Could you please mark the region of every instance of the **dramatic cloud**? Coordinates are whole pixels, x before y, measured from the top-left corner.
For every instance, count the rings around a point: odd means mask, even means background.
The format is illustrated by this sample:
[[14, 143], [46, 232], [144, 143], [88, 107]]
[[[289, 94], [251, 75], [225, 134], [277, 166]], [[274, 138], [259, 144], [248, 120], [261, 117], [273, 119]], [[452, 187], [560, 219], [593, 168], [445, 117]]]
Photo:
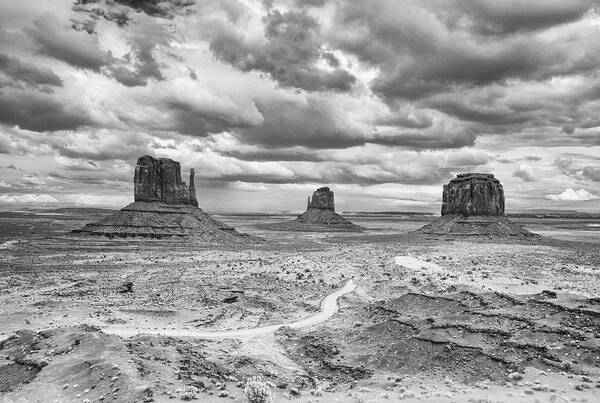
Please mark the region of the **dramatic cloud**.
[[8, 89], [0, 91], [0, 122], [13, 125], [17, 125], [24, 129], [37, 131], [75, 129], [82, 125], [91, 123], [86, 110], [75, 105], [70, 105], [61, 101], [55, 96], [43, 93], [26, 92]]
[[493, 172], [503, 183], [510, 212], [534, 207], [600, 210], [595, 200], [600, 193], [600, 9], [596, 0], [507, 0], [307, 0], [85, 0], [63, 1], [42, 0], [26, 2], [0, 2], [0, 145], [1, 203], [125, 204], [131, 197], [131, 174], [137, 157], [146, 154], [180, 160], [185, 170], [195, 167], [202, 206], [235, 210], [240, 208], [275, 211], [294, 209], [316, 185], [331, 185], [343, 206], [352, 209], [425, 209], [438, 212], [442, 184], [461, 171]]
[[0, 76], [0, 84], [3, 86], [15, 86], [18, 82], [31, 87], [42, 87], [46, 86], [53, 87], [60, 87], [63, 83], [59, 76], [55, 74], [52, 70], [45, 68], [38, 68], [30, 64], [23, 63], [14, 56], [0, 54], [0, 72], [4, 77]]
[[489, 35], [500, 35], [514, 33], [518, 31], [531, 31], [566, 23], [576, 20], [584, 15], [593, 4], [593, 0], [575, 0], [571, 1], [555, 0], [546, 0], [542, 2], [527, 0], [513, 0], [505, 2], [490, 0], [461, 0], [453, 3], [457, 6], [457, 11], [471, 16], [468, 21], [476, 30]]
[[[307, 14], [305, 10], [281, 12], [277, 10], [272, 10], [263, 18], [265, 34], [262, 42], [248, 42], [242, 32], [230, 31], [225, 27], [221, 27], [222, 31], [211, 40], [210, 49], [218, 58], [244, 71], [258, 70], [269, 74], [282, 85], [311, 91], [320, 90], [329, 90], [348, 91], [357, 79], [346, 70], [339, 68], [339, 60], [331, 53], [324, 50], [320, 41], [320, 24], [315, 18]], [[318, 61], [323, 61], [326, 66], [318, 67]]]
[[30, 35], [36, 46], [37, 51], [41, 54], [61, 60], [69, 64], [77, 67], [99, 71], [101, 67], [107, 63], [109, 56], [107, 52], [101, 50], [97, 37], [88, 33], [73, 30], [51, 13], [47, 13], [34, 19], [31, 27], [24, 27], [25, 31]]

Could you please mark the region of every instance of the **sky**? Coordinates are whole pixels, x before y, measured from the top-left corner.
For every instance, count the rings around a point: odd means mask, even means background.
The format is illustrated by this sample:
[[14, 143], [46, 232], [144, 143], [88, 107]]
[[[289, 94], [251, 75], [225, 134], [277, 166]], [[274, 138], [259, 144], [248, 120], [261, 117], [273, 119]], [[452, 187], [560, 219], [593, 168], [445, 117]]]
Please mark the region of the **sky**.
[[0, 209], [18, 206], [98, 206], [120, 208], [133, 200], [133, 175], [136, 159], [145, 154], [181, 161], [184, 176], [194, 167], [199, 205], [212, 212], [298, 212], [305, 208], [307, 198], [318, 186], [329, 185], [335, 193], [337, 211], [440, 211], [442, 186], [459, 172], [492, 172], [503, 184], [508, 212], [542, 209], [600, 211], [600, 1], [594, 0], [275, 0], [0, 0]]

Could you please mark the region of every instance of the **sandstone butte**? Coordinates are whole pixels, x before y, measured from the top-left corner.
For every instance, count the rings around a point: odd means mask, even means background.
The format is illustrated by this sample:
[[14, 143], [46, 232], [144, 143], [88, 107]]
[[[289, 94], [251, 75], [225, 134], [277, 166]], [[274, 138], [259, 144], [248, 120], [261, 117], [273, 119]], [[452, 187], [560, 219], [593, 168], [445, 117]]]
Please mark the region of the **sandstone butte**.
[[202, 210], [198, 205], [194, 181], [194, 170], [190, 169], [190, 176], [189, 185], [182, 181], [180, 163], [166, 158], [155, 158], [145, 155], [137, 160], [134, 176], [134, 202], [112, 215], [96, 223], [87, 224], [84, 228], [72, 232], [87, 235], [100, 235], [110, 237], [148, 237], [152, 238], [181, 237], [190, 237], [207, 241], [223, 241], [232, 240], [242, 235], [227, 225], [216, 220]]
[[316, 190], [311, 197], [308, 198], [307, 206], [307, 210], [290, 223], [298, 226], [302, 229], [310, 230], [312, 228], [319, 230], [340, 230], [361, 231], [363, 228], [357, 225], [335, 212], [334, 194], [329, 187], [321, 187]]
[[504, 216], [505, 208], [505, 201], [503, 188], [499, 181], [492, 174], [474, 173], [466, 173], [458, 175], [443, 187], [441, 217], [418, 230], [418, 232], [435, 235], [507, 237], [515, 236], [520, 237], [536, 236]]

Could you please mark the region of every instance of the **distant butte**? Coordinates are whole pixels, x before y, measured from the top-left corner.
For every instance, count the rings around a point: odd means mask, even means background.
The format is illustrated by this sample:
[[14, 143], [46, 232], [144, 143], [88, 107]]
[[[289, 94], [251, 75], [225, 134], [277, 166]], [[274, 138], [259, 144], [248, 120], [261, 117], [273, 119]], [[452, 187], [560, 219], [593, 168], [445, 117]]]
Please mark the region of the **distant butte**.
[[472, 173], [466, 173], [458, 175], [443, 187], [441, 217], [418, 230], [422, 233], [438, 235], [477, 236], [486, 236], [499, 237], [516, 236], [527, 237], [536, 235], [514, 223], [504, 216], [505, 206], [505, 201], [503, 188], [499, 181], [492, 174]]
[[290, 222], [286, 222], [273, 225], [272, 228], [276, 230], [305, 231], [363, 231], [362, 227], [353, 223], [339, 214], [335, 212], [334, 194], [329, 187], [321, 187], [316, 190], [311, 197], [308, 198], [306, 211], [298, 216], [296, 219]]
[[194, 169], [190, 170], [190, 182], [189, 187], [181, 178], [181, 167], [179, 162], [165, 158], [158, 159], [145, 155], [137, 160], [134, 177], [134, 202], [112, 215], [96, 223], [88, 224], [83, 228], [74, 232], [86, 235], [101, 235], [109, 237], [139, 237], [162, 238], [175, 236], [182, 237], [190, 237], [207, 241], [223, 241], [232, 240], [243, 235], [227, 225], [214, 219], [198, 207], [194, 179]]

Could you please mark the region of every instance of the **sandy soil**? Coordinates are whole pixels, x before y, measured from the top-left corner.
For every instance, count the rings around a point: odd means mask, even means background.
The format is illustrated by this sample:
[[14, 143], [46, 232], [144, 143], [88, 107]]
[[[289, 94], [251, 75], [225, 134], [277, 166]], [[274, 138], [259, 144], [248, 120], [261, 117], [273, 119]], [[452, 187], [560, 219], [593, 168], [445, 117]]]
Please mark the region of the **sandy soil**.
[[524, 243], [517, 241], [497, 242], [432, 239], [372, 229], [360, 234], [279, 232], [256, 231], [265, 241], [241, 246], [204, 245], [177, 241], [146, 241], [75, 239], [60, 232], [72, 224], [65, 224], [43, 236], [17, 236], [3, 241], [0, 253], [0, 401], [204, 401], [244, 401], [243, 382], [256, 374], [271, 385], [276, 401], [320, 402], [425, 401], [541, 401], [597, 401], [600, 389], [600, 254], [596, 244], [540, 239]]

